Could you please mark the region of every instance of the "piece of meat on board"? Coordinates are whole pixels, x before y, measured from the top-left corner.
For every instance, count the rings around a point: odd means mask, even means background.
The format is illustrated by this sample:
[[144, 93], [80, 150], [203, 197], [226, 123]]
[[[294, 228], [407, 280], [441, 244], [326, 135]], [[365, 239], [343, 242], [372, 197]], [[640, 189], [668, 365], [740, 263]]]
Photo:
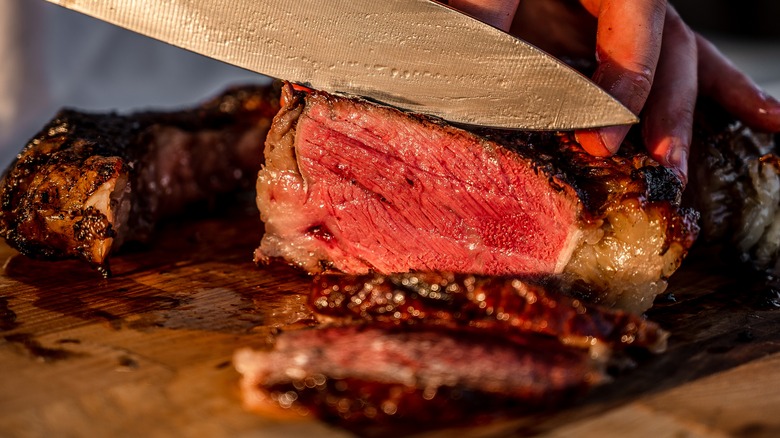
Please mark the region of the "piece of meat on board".
[[535, 333], [557, 339], [562, 343], [586, 348], [599, 346], [617, 350], [631, 347], [659, 353], [666, 349], [668, 334], [654, 323], [631, 313], [583, 303], [579, 300], [554, 292], [551, 288], [510, 277], [491, 277], [446, 273], [408, 273], [385, 276], [375, 274], [359, 276], [324, 274], [315, 277], [309, 305], [321, 321], [332, 323], [352, 323], [362, 321], [377, 326], [391, 327], [420, 326], [479, 331], [489, 336], [499, 334], [507, 335]]
[[128, 115], [85, 113], [73, 110], [64, 110], [30, 141], [4, 175], [0, 189], [0, 233], [11, 246], [30, 257], [46, 259], [79, 258], [108, 274], [108, 255], [126, 241], [147, 239], [157, 219], [181, 211], [184, 205], [244, 187], [250, 182], [262, 163], [262, 144], [272, 118], [278, 110], [278, 89], [270, 85], [235, 88], [193, 109], [177, 112], [146, 112]]
[[623, 144], [621, 155], [606, 159], [590, 157], [568, 134], [482, 131], [479, 135], [427, 118], [362, 101], [318, 92], [296, 92], [288, 85], [283, 88], [282, 108], [268, 133], [264, 165], [257, 182], [258, 204], [266, 232], [255, 256], [259, 262], [278, 256], [311, 272], [334, 270], [355, 274], [370, 272], [446, 271], [494, 275], [523, 275], [555, 277], [564, 289], [575, 284], [585, 300], [640, 311], [650, 307], [655, 296], [665, 290], [667, 277], [676, 270], [697, 235], [696, 213], [679, 207], [681, 185], [674, 175], [629, 144]]
[[532, 335], [514, 337], [510, 342], [504, 338], [451, 330], [384, 329], [362, 326], [348, 326], [286, 332], [278, 336], [274, 350], [268, 351], [238, 350], [234, 356], [234, 364], [242, 375], [241, 386], [245, 405], [251, 409], [267, 413], [283, 408], [299, 414], [312, 414], [323, 420], [357, 431], [363, 436], [386, 427], [407, 433], [484, 421], [510, 413], [535, 412], [573, 400], [589, 388], [605, 380], [604, 358], [592, 356], [587, 350], [567, 347], [547, 338]]

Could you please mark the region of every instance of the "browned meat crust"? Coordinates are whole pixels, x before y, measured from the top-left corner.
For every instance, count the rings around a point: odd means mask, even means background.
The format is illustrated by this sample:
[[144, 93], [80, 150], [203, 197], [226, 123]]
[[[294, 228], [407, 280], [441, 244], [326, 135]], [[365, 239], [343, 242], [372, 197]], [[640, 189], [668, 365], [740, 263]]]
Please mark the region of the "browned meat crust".
[[491, 277], [446, 273], [409, 273], [388, 276], [374, 275], [355, 276], [333, 275], [316, 276], [308, 305], [325, 321], [346, 323], [360, 321], [383, 326], [428, 326], [463, 330], [470, 329], [485, 333], [507, 335], [529, 333], [549, 336], [565, 344], [589, 348], [601, 342], [613, 349], [623, 349], [629, 346], [659, 352], [665, 351], [668, 334], [652, 322], [631, 313], [590, 305], [517, 278], [505, 277]]
[[[735, 261], [745, 263], [755, 269], [780, 277], [780, 154], [776, 136], [754, 132], [740, 123], [734, 121], [713, 105], [699, 105], [709, 110], [698, 113], [697, 131], [691, 150], [691, 173], [685, 201], [701, 212], [702, 242], [721, 244], [726, 248], [725, 255]], [[719, 134], [706, 136], [705, 132], [714, 132]]]
[[89, 114], [67, 109], [60, 112], [22, 151], [6, 172], [0, 186], [0, 233], [11, 246], [28, 256], [45, 259], [79, 258], [108, 274], [108, 254], [127, 240], [145, 240], [158, 219], [180, 210], [185, 204], [246, 186], [262, 163], [261, 148], [271, 119], [278, 110], [278, 90], [272, 86], [235, 88], [191, 110], [171, 113], [147, 112], [129, 115], [105, 114]]
[[[254, 407], [266, 403], [316, 415], [361, 431], [388, 424], [417, 430], [421, 421], [432, 427], [559, 405], [605, 379], [604, 369], [610, 358], [636, 348], [659, 352], [665, 348], [666, 333], [655, 324], [629, 312], [608, 310], [581, 300], [641, 311], [648, 307], [680, 263], [698, 233], [695, 211], [680, 206], [681, 186], [672, 173], [651, 160], [629, 139], [616, 157], [602, 159], [589, 156], [565, 133], [466, 131], [424, 117], [319, 92], [295, 93], [287, 87], [281, 112], [277, 93], [267, 87], [234, 89], [194, 110], [175, 113], [142, 113], [129, 116], [86, 114], [66, 109], [27, 145], [4, 177], [0, 191], [0, 232], [12, 246], [35, 258], [80, 258], [108, 273], [108, 254], [127, 240], [144, 240], [160, 217], [175, 212], [186, 203], [242, 187], [262, 163], [259, 148], [276, 113], [265, 152], [268, 163], [258, 181], [259, 203], [269, 231], [258, 258], [280, 255], [310, 271], [375, 269], [378, 265], [363, 256], [349, 269], [339, 265], [340, 254], [289, 244], [282, 235], [289, 221], [303, 221], [303, 240], [338, 248], [340, 228], [320, 220], [307, 222], [310, 210], [298, 210], [283, 197], [307, 195], [308, 207], [325, 205], [311, 195], [316, 184], [298, 147], [300, 121], [322, 109], [336, 120], [369, 115], [395, 119], [410, 129], [452, 140], [456, 155], [489, 151], [501, 165], [497, 174], [487, 161], [473, 160], [472, 167], [451, 167], [467, 181], [486, 174], [498, 181], [518, 183], [500, 171], [520, 166], [527, 180], [543, 188], [534, 199], [557, 198], [562, 211], [573, 214], [561, 241], [572, 244], [557, 269], [520, 278], [441, 273], [317, 277], [310, 304], [323, 320], [344, 325], [284, 334], [271, 352], [240, 351], [236, 356], [246, 403]], [[737, 126], [712, 126], [707, 118], [699, 121], [694, 159], [707, 166], [693, 166], [692, 185], [709, 199], [695, 205], [703, 211], [705, 235], [722, 241], [736, 235], [732, 243], [759, 266], [778, 269], [780, 168], [773, 142]], [[546, 244], [567, 215], [547, 217], [528, 239]], [[395, 194], [363, 186], [379, 203], [393, 203]], [[435, 194], [405, 206], [420, 211], [438, 201]], [[528, 279], [563, 288], [578, 299], [552, 293]], [[325, 155], [346, 145], [335, 136], [323, 143]], [[412, 175], [400, 187], [424, 185], [424, 175]], [[368, 226], [354, 229], [372, 236], [390, 230]], [[441, 150], [432, 142], [419, 150], [423, 156]], [[523, 223], [509, 220], [501, 224], [521, 230]], [[412, 239], [403, 233], [389, 234], [394, 240]], [[513, 184], [498, 184], [489, 189], [498, 192]], [[339, 197], [338, 186], [328, 194]]]

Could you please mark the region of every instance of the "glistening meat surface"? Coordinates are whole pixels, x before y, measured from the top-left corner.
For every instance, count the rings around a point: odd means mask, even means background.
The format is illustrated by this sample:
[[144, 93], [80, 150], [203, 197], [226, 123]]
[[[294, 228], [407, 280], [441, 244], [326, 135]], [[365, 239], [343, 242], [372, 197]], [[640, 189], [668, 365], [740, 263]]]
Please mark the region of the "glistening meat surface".
[[386, 327], [421, 326], [477, 331], [490, 334], [507, 336], [533, 333], [557, 339], [563, 344], [588, 348], [592, 347], [620, 350], [630, 347], [657, 352], [665, 351], [668, 334], [652, 322], [631, 313], [587, 304], [539, 285], [511, 277], [491, 277], [446, 273], [408, 273], [387, 276], [375, 275], [352, 276], [328, 274], [315, 276], [309, 305], [322, 321], [330, 323], [364, 322]]
[[[697, 117], [697, 131], [691, 149], [692, 166], [689, 186], [685, 193], [686, 201], [701, 212], [702, 241], [726, 245], [725, 255], [729, 258], [747, 264], [757, 270], [780, 278], [780, 159], [778, 155], [777, 136], [754, 132], [740, 123], [734, 121], [713, 105], [703, 107]], [[714, 132], [718, 135], [707, 135]]]
[[334, 270], [358, 274], [369, 272], [447, 271], [495, 275], [508, 274], [552, 278], [564, 289], [576, 289], [589, 301], [640, 311], [651, 307], [654, 296], [666, 289], [666, 279], [679, 265], [697, 234], [696, 213], [679, 207], [681, 186], [672, 173], [627, 144], [623, 155], [604, 160], [589, 156], [566, 134], [485, 131], [475, 134], [440, 122], [362, 101], [316, 92], [295, 92], [289, 84], [283, 91], [283, 104], [266, 139], [265, 164], [257, 179], [258, 205], [267, 230], [255, 258], [260, 261], [279, 256], [311, 272]]
[[324, 327], [281, 334], [273, 351], [241, 350], [233, 359], [242, 377], [243, 402], [250, 408], [269, 413], [284, 409], [284, 413], [311, 414], [357, 431], [362, 437], [371, 430], [395, 436], [400, 429], [419, 430], [483, 421], [513, 414], [533, 412], [571, 402], [589, 388], [608, 380], [605, 369], [620, 369], [634, 362], [632, 354], [643, 350], [658, 353], [666, 349], [667, 333], [651, 322], [630, 313], [589, 305], [514, 278], [432, 273], [351, 276], [327, 274], [315, 277], [309, 303]]
[[[291, 98], [276, 119], [267, 150], [270, 164], [261, 172], [259, 202], [270, 231], [257, 254], [260, 260], [279, 255], [312, 271], [345, 267], [362, 272], [377, 265], [390, 271], [407, 266], [469, 266], [486, 272], [552, 267], [564, 288], [574, 283], [587, 300], [643, 310], [665, 286], [665, 279], [676, 267], [694, 233], [691, 211], [677, 208], [678, 187], [669, 173], [626, 142], [619, 156], [604, 160], [588, 157], [566, 134], [510, 133], [482, 130], [477, 135], [418, 116], [406, 115], [369, 103], [317, 94]], [[279, 110], [277, 94], [266, 87], [247, 87], [232, 90], [196, 108], [169, 113], [91, 114], [65, 109], [35, 136], [6, 171], [1, 187], [0, 230], [9, 244], [28, 256], [48, 259], [79, 258], [106, 270], [109, 254], [128, 240], [145, 240], [158, 218], [175, 213], [188, 202], [246, 185], [263, 160], [258, 154], [271, 117]], [[737, 257], [776, 275], [780, 269], [779, 223], [780, 176], [775, 138], [750, 131], [719, 114], [713, 104], [702, 103], [697, 119], [687, 203], [702, 213], [703, 240], [724, 242]], [[330, 116], [312, 125], [323, 137], [311, 138], [311, 132], [297, 128], [313, 106], [321, 107], [318, 117]], [[406, 151], [403, 155], [379, 151], [385, 141]], [[298, 162], [296, 138], [300, 143], [309, 157]], [[520, 207], [539, 208], [544, 214], [506, 210]], [[398, 132], [379, 129], [390, 120]], [[512, 166], [530, 167], [534, 172], [512, 170]], [[531, 194], [529, 199], [517, 200], [519, 194]], [[445, 149], [431, 139], [444, 140]]]
[[[341, 271], [364, 272], [369, 268], [382, 272], [401, 272], [417, 268], [498, 274], [513, 271], [522, 273], [561, 272], [562, 264], [569, 258], [579, 231], [574, 225], [578, 211], [574, 196], [538, 196], [549, 188], [545, 177], [531, 167], [513, 165], [513, 152], [456, 130], [421, 121], [417, 127], [402, 117], [388, 117], [384, 108], [365, 106], [359, 113], [347, 102], [335, 100], [332, 105], [314, 105], [297, 122], [295, 155], [307, 186], [307, 204], [329, 202], [319, 223], [312, 224], [309, 234], [327, 241], [332, 235], [349, 257], [332, 259], [335, 265]], [[500, 248], [506, 251], [491, 251], [484, 248]]]
[[7, 170], [0, 185], [0, 233], [11, 246], [30, 257], [49, 259], [80, 258], [108, 274], [108, 258], [111, 252], [130, 240], [146, 241], [158, 219], [179, 212], [189, 203], [210, 198], [245, 186], [261, 165], [260, 149], [272, 117], [278, 110], [278, 92], [270, 86], [235, 88], [193, 109], [179, 112], [146, 112], [128, 115], [106, 114], [88, 114], [73, 110], [64, 110], [30, 141]]

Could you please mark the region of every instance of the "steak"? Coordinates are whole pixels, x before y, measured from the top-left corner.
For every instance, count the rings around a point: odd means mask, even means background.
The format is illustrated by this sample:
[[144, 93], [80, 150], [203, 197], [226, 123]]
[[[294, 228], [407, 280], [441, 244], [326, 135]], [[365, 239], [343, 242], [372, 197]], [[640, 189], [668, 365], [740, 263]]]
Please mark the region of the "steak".
[[474, 133], [435, 120], [352, 98], [340, 97], [317, 91], [297, 91], [287, 84], [282, 91], [282, 106], [266, 139], [265, 162], [257, 180], [257, 202], [266, 231], [255, 257], [261, 263], [278, 256], [310, 272], [339, 271], [352, 274], [439, 271], [493, 275], [517, 275], [554, 279], [559, 287], [588, 301], [640, 312], [650, 307], [655, 296], [666, 289], [666, 279], [676, 270], [698, 233], [696, 212], [680, 206], [682, 185], [672, 172], [650, 159], [640, 148], [625, 143], [620, 155], [606, 159], [590, 157], [567, 133], [503, 132], [484, 130]]
[[146, 241], [158, 219], [180, 212], [187, 203], [214, 197], [246, 186], [262, 164], [261, 146], [271, 120], [278, 110], [278, 87], [258, 86], [232, 89], [196, 108], [178, 112], [146, 112], [128, 115], [108, 114], [90, 114], [68, 109], [62, 111], [27, 144], [6, 172], [0, 185], [0, 233], [11, 246], [30, 257], [45, 259], [75, 258], [84, 260], [107, 275], [109, 271], [108, 255], [125, 241]]
[[555, 292], [551, 288], [510, 277], [491, 277], [446, 273], [409, 273], [384, 276], [375, 274], [359, 276], [325, 274], [315, 277], [309, 305], [321, 321], [341, 324], [364, 322], [384, 327], [420, 326], [477, 331], [489, 334], [510, 336], [531, 333], [550, 337], [564, 344], [582, 347], [621, 350], [628, 348], [644, 349], [657, 353], [665, 351], [668, 334], [654, 323], [632, 313], [583, 303], [579, 300]]
[[[780, 166], [774, 139], [705, 112], [699, 114], [693, 148], [691, 182], [683, 200], [679, 179], [648, 157], [634, 137], [627, 140], [616, 157], [592, 158], [566, 133], [514, 132], [464, 128], [360, 100], [284, 86], [281, 95], [271, 87], [238, 87], [192, 110], [168, 113], [90, 114], [65, 109], [26, 146], [3, 177], [0, 189], [0, 235], [27, 256], [50, 259], [78, 257], [108, 274], [108, 255], [127, 241], [148, 239], [156, 221], [181, 210], [184, 205], [244, 187], [257, 169], [257, 202], [266, 231], [254, 258], [260, 263], [279, 257], [316, 275], [310, 305], [322, 324], [316, 329], [281, 333], [273, 351], [240, 350], [235, 357], [247, 406], [258, 409], [283, 408], [320, 417], [362, 432], [386, 425], [419, 431], [420, 426], [448, 426], [559, 406], [609, 378], [605, 371], [638, 350], [664, 351], [667, 333], [635, 313], [648, 309], [699, 234], [697, 210], [701, 211], [704, 239], [725, 243], [757, 268], [777, 273], [780, 224]], [[258, 151], [267, 133], [263, 158]]]
[[383, 275], [374, 274], [361, 276], [323, 274], [315, 277], [309, 303], [322, 324], [319, 328], [282, 333], [271, 351], [240, 350], [234, 357], [235, 368], [243, 375], [241, 384], [243, 399], [248, 408], [271, 415], [310, 415], [358, 432], [360, 436], [379, 433], [394, 436], [407, 430], [478, 423], [504, 416], [526, 414], [571, 403], [594, 386], [609, 380], [607, 370], [619, 370], [633, 365], [636, 352], [663, 353], [668, 334], [653, 323], [631, 313], [590, 305], [515, 278], [433, 273]]
[[360, 436], [387, 434], [391, 436], [440, 427], [447, 427], [488, 421], [504, 415], [535, 412], [575, 400], [589, 388], [605, 379], [603, 359], [590, 354], [588, 350], [565, 347], [544, 337], [529, 335], [509, 339], [465, 332], [424, 329], [381, 329], [363, 326], [348, 326], [284, 332], [276, 338], [275, 348], [271, 351], [238, 350], [232, 360], [242, 376], [241, 386], [246, 408], [268, 414], [284, 408], [282, 415], [293, 413], [316, 416], [321, 419], [358, 432]]
[[[696, 234], [695, 213], [679, 204], [680, 185], [673, 175], [643, 154], [630, 137], [615, 158], [590, 158], [566, 133], [537, 133], [482, 130], [471, 132], [433, 120], [354, 99], [288, 90], [265, 151], [269, 161], [258, 176], [258, 203], [268, 231], [255, 257], [260, 262], [279, 256], [312, 272], [340, 270], [353, 273], [423, 270], [538, 276], [559, 280], [559, 287], [588, 301], [637, 310], [646, 309], [666, 284]], [[178, 213], [184, 204], [246, 186], [263, 161], [258, 150], [279, 107], [276, 87], [249, 86], [232, 89], [193, 109], [171, 112], [145, 112], [127, 115], [84, 113], [66, 108], [28, 143], [5, 173], [0, 187], [0, 235], [23, 254], [42, 259], [79, 258], [108, 273], [108, 255], [127, 241], [145, 241], [159, 218]], [[702, 241], [724, 244], [731, 256], [776, 276], [780, 271], [780, 175], [775, 137], [753, 132], [723, 114], [713, 103], [699, 104], [693, 144], [690, 180], [682, 205], [701, 212]]]

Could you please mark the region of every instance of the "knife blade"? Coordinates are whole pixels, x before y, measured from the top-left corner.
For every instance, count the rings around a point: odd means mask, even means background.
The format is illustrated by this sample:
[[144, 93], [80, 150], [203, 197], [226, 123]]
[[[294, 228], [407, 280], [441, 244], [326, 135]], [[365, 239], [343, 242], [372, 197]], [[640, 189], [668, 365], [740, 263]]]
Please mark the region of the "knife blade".
[[636, 116], [588, 79], [550, 55], [519, 39], [434, 1], [423, 0], [46, 0], [56, 4], [188, 50], [265, 75], [286, 80], [329, 92], [359, 96], [408, 110], [432, 115], [455, 123], [534, 130], [564, 130], [636, 123]]

